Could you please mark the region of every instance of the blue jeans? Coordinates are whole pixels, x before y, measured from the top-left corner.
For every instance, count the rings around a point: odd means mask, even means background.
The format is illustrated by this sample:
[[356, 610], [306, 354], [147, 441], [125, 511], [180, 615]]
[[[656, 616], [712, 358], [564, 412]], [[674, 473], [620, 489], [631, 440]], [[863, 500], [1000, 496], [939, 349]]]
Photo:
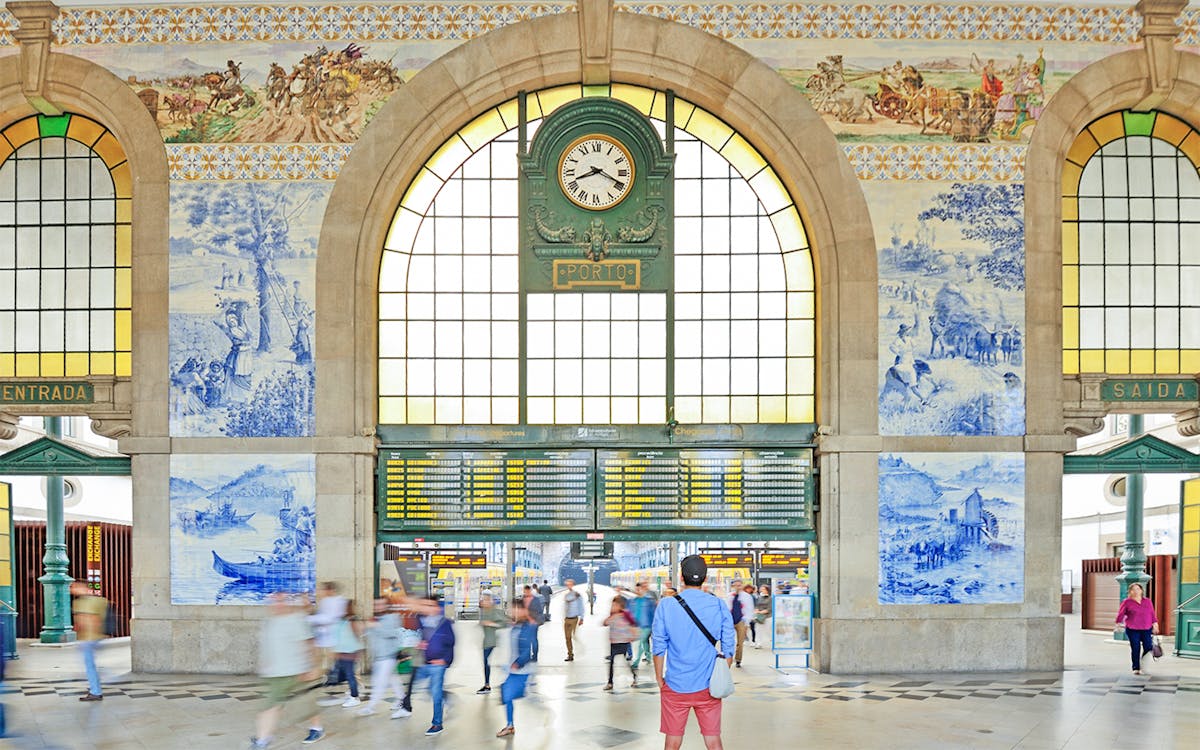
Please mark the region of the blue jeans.
[[514, 726], [514, 700], [524, 697], [529, 674], [510, 674], [501, 686], [501, 698], [505, 706], [507, 725]]
[[89, 688], [89, 692], [94, 695], [101, 695], [102, 691], [100, 677], [95, 661], [95, 652], [100, 642], [99, 640], [79, 641], [79, 647], [82, 655], [87, 677]]
[[637, 642], [637, 649], [633, 660], [635, 666], [640, 663], [643, 659], [647, 662], [652, 661], [652, 654], [650, 646], [651, 627], [642, 627], [639, 631], [639, 639]]
[[490, 656], [494, 650], [495, 647], [488, 647], [483, 649], [483, 662], [484, 684], [486, 686], [490, 686], [490, 675], [491, 671], [490, 664]]
[[357, 698], [359, 694], [355, 672], [355, 668], [357, 663], [357, 656], [353, 655], [347, 658], [339, 655], [335, 662], [335, 668], [337, 675], [337, 681], [339, 684], [344, 681], [349, 683], [349, 692], [352, 697]]
[[1141, 658], [1152, 650], [1153, 644], [1152, 629], [1140, 630], [1131, 629], [1127, 627], [1126, 632], [1131, 650], [1132, 669], [1136, 671], [1141, 670]]
[[533, 661], [538, 661], [539, 649], [538, 633], [540, 630], [540, 626], [536, 630], [535, 628], [531, 652], [531, 657]]
[[433, 710], [432, 725], [442, 725], [443, 721], [444, 695], [444, 680], [446, 669], [446, 665], [424, 665], [418, 669], [418, 679], [429, 678], [429, 688], [433, 704]]

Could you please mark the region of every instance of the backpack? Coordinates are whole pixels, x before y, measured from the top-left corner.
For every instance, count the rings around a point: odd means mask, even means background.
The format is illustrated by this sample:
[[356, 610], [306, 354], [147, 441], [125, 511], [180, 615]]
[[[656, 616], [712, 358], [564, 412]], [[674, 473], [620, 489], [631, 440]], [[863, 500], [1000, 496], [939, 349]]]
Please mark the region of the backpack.
[[740, 597], [740, 593], [735, 592], [731, 608], [732, 620], [735, 625], [742, 621], [742, 605]]
[[110, 604], [106, 606], [106, 611], [103, 628], [103, 632], [110, 637], [115, 637], [122, 626], [114, 607]]

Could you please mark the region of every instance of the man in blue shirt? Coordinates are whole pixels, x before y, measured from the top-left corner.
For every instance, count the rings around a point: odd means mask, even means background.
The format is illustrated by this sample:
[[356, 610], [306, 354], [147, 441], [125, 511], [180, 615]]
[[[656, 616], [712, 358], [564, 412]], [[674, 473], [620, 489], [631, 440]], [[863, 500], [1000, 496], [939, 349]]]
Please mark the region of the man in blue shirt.
[[[678, 750], [681, 746], [689, 713], [694, 708], [706, 750], [723, 750], [720, 731], [722, 701], [709, 695], [708, 687], [717, 654], [713, 645], [676, 598], [665, 596], [655, 612], [652, 628], [653, 658], [661, 698], [660, 730], [665, 736], [665, 750]], [[699, 555], [685, 557], [680, 566], [683, 588], [679, 595], [720, 646], [721, 655], [731, 662], [735, 641], [735, 632], [730, 611], [720, 599], [699, 589], [707, 576], [707, 566]]]
[[574, 661], [574, 644], [576, 629], [582, 624], [584, 612], [583, 597], [579, 592], [574, 590], [574, 579], [567, 579], [565, 583], [567, 590], [564, 596], [564, 634], [566, 643], [567, 653], [566, 662]]

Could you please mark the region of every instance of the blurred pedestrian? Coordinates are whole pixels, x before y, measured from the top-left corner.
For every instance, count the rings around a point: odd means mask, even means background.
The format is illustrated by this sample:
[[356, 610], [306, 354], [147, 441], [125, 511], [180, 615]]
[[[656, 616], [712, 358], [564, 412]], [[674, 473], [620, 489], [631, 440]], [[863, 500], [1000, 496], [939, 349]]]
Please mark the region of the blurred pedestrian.
[[480, 609], [479, 620], [482, 630], [482, 646], [484, 685], [475, 693], [480, 694], [487, 694], [491, 692], [490, 680], [491, 672], [490, 657], [497, 644], [499, 629], [508, 623], [508, 617], [500, 607], [495, 606], [492, 594], [488, 593], [480, 596]]
[[639, 629], [639, 633], [637, 641], [637, 650], [634, 655], [633, 664], [636, 667], [643, 663], [649, 663], [652, 657], [650, 645], [651, 628], [655, 609], [657, 605], [657, 599], [650, 587], [648, 581], [637, 581], [635, 589], [637, 595], [631, 602], [630, 609]]
[[103, 700], [101, 681], [95, 660], [95, 652], [100, 642], [104, 637], [104, 624], [108, 606], [107, 602], [102, 596], [96, 595], [88, 585], [81, 581], [74, 581], [70, 586], [69, 592], [75, 597], [72, 608], [72, 614], [77, 641], [81, 652], [88, 682], [88, 692], [78, 700], [86, 702]]
[[452, 664], [455, 645], [455, 637], [450, 619], [445, 618], [442, 604], [430, 596], [422, 601], [419, 608], [421, 626], [422, 648], [424, 655], [424, 665], [419, 668], [417, 679], [427, 678], [433, 706], [433, 713], [431, 725], [425, 733], [428, 737], [439, 734], [444, 730], [443, 722], [445, 697], [444, 681], [447, 668]]
[[[602, 690], [613, 691], [614, 664], [617, 655], [626, 655], [630, 649], [630, 644], [638, 638], [639, 632], [636, 621], [626, 608], [625, 598], [621, 596], [614, 596], [611, 603], [610, 615], [604, 621], [604, 625], [609, 628], [610, 651], [608, 669], [608, 681]], [[637, 661], [630, 662], [632, 677], [632, 687], [637, 687]]]
[[328, 671], [326, 686], [334, 686], [338, 684], [336, 668], [332, 658], [332, 650], [334, 635], [334, 627], [344, 618], [348, 600], [339, 594], [339, 588], [336, 582], [329, 581], [318, 584], [316, 594], [316, 611], [310, 618], [314, 636], [314, 641], [319, 651], [320, 661], [318, 668]]
[[732, 584], [729, 605], [736, 634], [736, 644], [735, 663], [737, 667], [741, 667], [744, 644], [747, 638], [750, 624], [754, 621], [755, 605], [753, 596], [745, 590], [740, 580], [734, 580]]
[[359, 710], [358, 716], [368, 716], [374, 714], [377, 706], [386, 696], [387, 692], [391, 691], [397, 702], [397, 708], [403, 698], [400, 683], [400, 676], [397, 671], [397, 658], [400, 650], [401, 622], [399, 614], [391, 610], [389, 601], [385, 598], [377, 598], [374, 603], [374, 616], [366, 626], [366, 638], [372, 661], [372, 668], [369, 699], [364, 707]]
[[565, 583], [567, 591], [564, 595], [564, 621], [563, 626], [567, 652], [567, 656], [564, 661], [570, 662], [574, 660], [574, 644], [577, 628], [582, 625], [584, 612], [583, 596], [573, 588], [575, 583], [573, 579], [567, 579]]
[[268, 602], [268, 615], [261, 627], [259, 643], [259, 675], [264, 679], [267, 707], [259, 713], [256, 722], [256, 737], [252, 739], [252, 748], [267, 748], [281, 721], [285, 705], [295, 699], [308, 719], [309, 731], [302, 744], [310, 744], [320, 741], [325, 735], [309, 683], [319, 680], [322, 674], [310, 624], [303, 610], [307, 608], [292, 602], [285, 594], [277, 593], [270, 596]]
[[551, 621], [550, 605], [551, 606], [553, 591], [547, 580], [549, 579], [544, 579], [542, 586], [537, 590], [543, 601], [544, 622]]
[[531, 658], [533, 641], [536, 637], [538, 625], [533, 616], [526, 607], [524, 598], [515, 598], [511, 605], [513, 626], [510, 637], [510, 652], [512, 660], [507, 677], [500, 687], [501, 699], [505, 706], [507, 724], [497, 733], [497, 737], [506, 737], [515, 734], [514, 707], [515, 700], [524, 697], [529, 679], [536, 667]]
[[356, 677], [356, 670], [359, 657], [363, 649], [361, 622], [355, 616], [354, 601], [348, 600], [341, 620], [333, 626], [331, 650], [334, 657], [335, 684], [348, 683], [348, 691], [345, 697], [335, 696], [318, 701], [320, 706], [340, 705], [344, 708], [352, 708], [360, 705], [358, 683]]
[[[523, 600], [525, 607], [539, 627], [545, 622], [545, 608], [541, 595], [533, 590], [532, 585], [525, 585]], [[539, 651], [539, 640], [535, 636], [532, 646], [532, 661], [538, 661]]]

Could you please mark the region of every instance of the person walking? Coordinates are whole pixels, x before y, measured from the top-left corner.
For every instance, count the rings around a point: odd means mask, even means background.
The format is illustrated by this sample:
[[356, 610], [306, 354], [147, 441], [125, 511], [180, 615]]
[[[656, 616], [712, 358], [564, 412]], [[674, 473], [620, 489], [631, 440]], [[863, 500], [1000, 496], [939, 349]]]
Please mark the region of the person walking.
[[[652, 642], [656, 680], [660, 689], [660, 731], [665, 735], [664, 750], [677, 750], [681, 747], [689, 714], [694, 708], [706, 750], [724, 750], [720, 737], [722, 701], [711, 696], [708, 687], [716, 658], [725, 658], [734, 649], [735, 631], [730, 610], [717, 598], [700, 590], [707, 575], [707, 567], [700, 555], [689, 555], [680, 564], [683, 590], [673, 597], [663, 599], [656, 611], [652, 627]], [[720, 655], [716, 654], [709, 633], [720, 643]]]
[[420, 667], [420, 677], [428, 677], [433, 709], [431, 725], [425, 733], [428, 737], [439, 734], [444, 730], [443, 722], [445, 698], [444, 681], [447, 668], [452, 664], [455, 644], [455, 637], [450, 619], [445, 618], [442, 604], [430, 596], [422, 602], [420, 610], [421, 614], [422, 649], [424, 653], [424, 665]]
[[361, 625], [354, 615], [354, 605], [352, 601], [347, 601], [343, 617], [333, 628], [331, 650], [334, 655], [335, 684], [348, 683], [348, 692], [344, 697], [334, 696], [320, 700], [318, 705], [325, 706], [339, 705], [345, 708], [356, 707], [360, 705], [358, 684], [355, 673], [359, 655], [363, 649], [361, 634]]
[[[763, 585], [759, 587], [758, 595], [755, 600], [755, 616], [754, 620], [758, 625], [763, 626], [765, 636], [769, 636], [773, 631], [767, 624], [767, 620], [771, 618], [772, 612], [772, 600], [769, 586]], [[756, 647], [762, 646], [755, 639]]]
[[376, 711], [376, 707], [385, 697], [388, 691], [392, 692], [398, 704], [403, 700], [397, 668], [397, 658], [400, 648], [401, 621], [398, 613], [391, 611], [388, 598], [377, 598], [374, 604], [374, 618], [367, 624], [366, 631], [367, 643], [372, 659], [372, 668], [369, 697], [365, 706], [358, 711], [359, 716], [373, 715]]
[[536, 667], [532, 659], [533, 642], [536, 638], [538, 625], [527, 608], [523, 598], [516, 598], [512, 603], [512, 619], [513, 625], [510, 637], [510, 651], [512, 662], [509, 667], [509, 674], [500, 687], [501, 699], [505, 706], [506, 716], [506, 725], [497, 732], [497, 737], [507, 737], [515, 734], [514, 711], [514, 704], [517, 699], [524, 697], [529, 679]]
[[[630, 649], [630, 644], [638, 638], [639, 632], [636, 621], [626, 608], [626, 602], [623, 596], [614, 596], [611, 603], [610, 615], [604, 620], [604, 625], [609, 628], [610, 653], [608, 661], [608, 681], [602, 690], [613, 691], [614, 664], [617, 655], [626, 655]], [[632, 687], [637, 687], [637, 662], [631, 660], [630, 665], [632, 676]]]
[[1126, 635], [1130, 645], [1133, 674], [1140, 675], [1145, 673], [1141, 663], [1142, 658], [1153, 651], [1153, 634], [1157, 634], [1159, 628], [1154, 606], [1151, 600], [1144, 596], [1144, 590], [1141, 584], [1135, 583], [1129, 585], [1127, 598], [1120, 604], [1115, 621], [1118, 624], [1124, 623]]
[[542, 586], [537, 590], [543, 601], [543, 611], [544, 617], [543, 622], [548, 622], [551, 620], [550, 609], [553, 593], [552, 589], [548, 582], [548, 579], [544, 579]]
[[74, 627], [88, 682], [88, 693], [78, 699], [84, 702], [101, 701], [103, 697], [101, 682], [95, 659], [95, 653], [100, 642], [104, 637], [104, 624], [108, 606], [106, 599], [93, 593], [91, 588], [83, 581], [75, 581], [70, 584], [69, 591], [75, 597], [72, 608]]
[[318, 584], [316, 595], [316, 612], [309, 618], [313, 629], [314, 639], [321, 661], [319, 668], [329, 670], [325, 684], [330, 687], [338, 685], [336, 667], [332, 659], [332, 650], [335, 626], [344, 618], [348, 600], [339, 594], [339, 588], [336, 582], [329, 581]]
[[751, 647], [756, 649], [761, 648], [757, 641], [757, 626], [760, 622], [758, 618], [758, 600], [755, 587], [751, 584], [747, 583], [743, 588], [744, 592], [749, 595], [750, 599], [753, 604], [751, 617], [748, 621], [749, 635], [749, 642]]
[[[545, 607], [541, 596], [533, 590], [532, 585], [525, 585], [523, 600], [526, 608], [539, 627], [545, 622]], [[539, 654], [539, 641], [535, 633], [535, 637], [532, 646], [532, 661], [537, 662]]]
[[497, 644], [498, 630], [508, 623], [508, 618], [501, 608], [495, 606], [493, 597], [490, 593], [480, 596], [480, 608], [479, 621], [483, 632], [482, 643], [484, 684], [475, 694], [487, 694], [491, 692], [490, 679], [491, 672], [490, 657]]
[[567, 652], [567, 656], [564, 661], [570, 662], [574, 660], [574, 642], [577, 628], [583, 624], [584, 609], [583, 596], [573, 588], [575, 583], [573, 579], [566, 579], [565, 584], [567, 589], [564, 595], [564, 621], [563, 626]]
[[638, 581], [635, 587], [637, 596], [631, 601], [632, 614], [640, 630], [637, 641], [637, 649], [634, 655], [633, 664], [636, 668], [642, 663], [649, 663], [651, 659], [650, 641], [652, 624], [655, 610], [657, 606], [657, 600], [647, 581]]
[[308, 715], [309, 732], [302, 744], [312, 744], [321, 740], [325, 734], [315, 703], [311, 702], [312, 692], [307, 689], [307, 683], [319, 680], [322, 674], [310, 624], [301, 607], [294, 604], [282, 593], [271, 594], [268, 600], [268, 617], [263, 621], [259, 641], [259, 675], [264, 679], [267, 707], [258, 714], [256, 721], [256, 736], [250, 741], [253, 748], [264, 748], [268, 747], [283, 715], [284, 706], [292, 699], [303, 701], [304, 713]]
[[736, 651], [734, 660], [737, 667], [741, 667], [742, 663], [744, 644], [747, 638], [749, 625], [754, 620], [755, 604], [752, 594], [747, 593], [740, 580], [736, 580], [732, 582], [730, 602], [729, 606], [736, 633]]

